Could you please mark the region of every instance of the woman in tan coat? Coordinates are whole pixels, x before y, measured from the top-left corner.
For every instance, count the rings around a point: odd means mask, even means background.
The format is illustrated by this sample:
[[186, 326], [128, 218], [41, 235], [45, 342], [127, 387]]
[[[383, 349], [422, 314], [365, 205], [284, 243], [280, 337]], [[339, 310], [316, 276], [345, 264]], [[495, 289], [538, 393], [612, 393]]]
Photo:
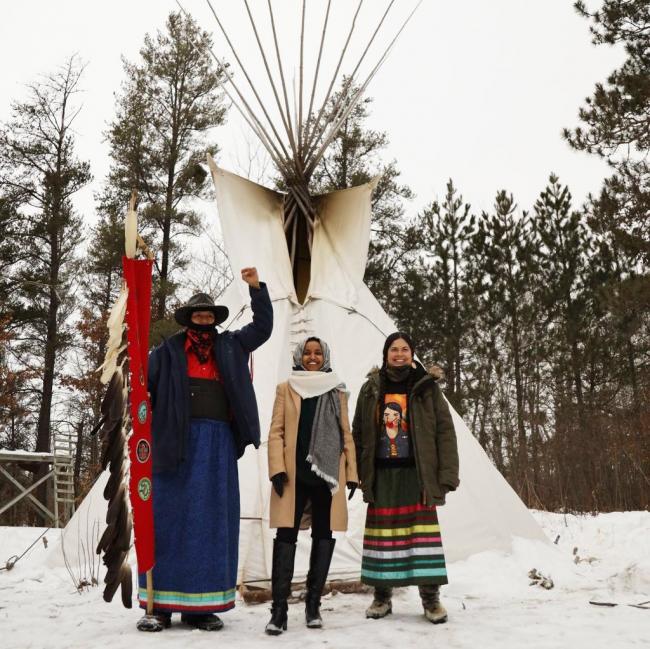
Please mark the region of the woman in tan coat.
[[277, 635], [287, 628], [288, 597], [292, 580], [297, 537], [306, 503], [311, 501], [312, 541], [309, 572], [307, 576], [306, 623], [309, 628], [321, 628], [322, 621], [319, 611], [321, 594], [327, 578], [335, 543], [331, 531], [345, 531], [347, 527], [347, 509], [344, 486], [349, 486], [351, 499], [358, 483], [354, 445], [350, 430], [345, 386], [331, 369], [329, 346], [319, 338], [310, 337], [296, 347], [292, 374], [288, 381], [278, 385], [268, 442], [269, 475], [273, 485], [270, 508], [270, 526], [279, 530], [274, 541], [272, 575], [272, 616], [265, 633]]

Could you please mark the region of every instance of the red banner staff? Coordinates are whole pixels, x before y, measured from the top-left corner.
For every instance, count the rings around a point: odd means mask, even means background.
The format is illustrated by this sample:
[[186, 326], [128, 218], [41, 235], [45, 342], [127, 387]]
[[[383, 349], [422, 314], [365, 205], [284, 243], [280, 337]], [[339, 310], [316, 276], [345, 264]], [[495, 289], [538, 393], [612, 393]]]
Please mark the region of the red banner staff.
[[[152, 570], [154, 562], [154, 537], [152, 491], [151, 412], [147, 388], [148, 346], [150, 318], [152, 255], [143, 240], [138, 236], [134, 191], [125, 222], [125, 254], [123, 258], [124, 278], [120, 294], [112, 308], [107, 321], [108, 337], [105, 359], [101, 367], [101, 382], [107, 386], [101, 406], [101, 418], [93, 433], [97, 433], [101, 442], [101, 468], [111, 471], [104, 490], [104, 497], [108, 502], [105, 529], [97, 545], [97, 553], [102, 554], [106, 571], [103, 598], [109, 603], [120, 586], [124, 607], [132, 608], [133, 579], [128, 559], [133, 528], [139, 572], [147, 574], [148, 600], [144, 624], [154, 625]], [[146, 253], [147, 259], [135, 259], [138, 247]], [[129, 473], [129, 486], [123, 479]]]
[[[129, 488], [133, 519], [134, 539], [139, 574], [146, 572], [147, 592], [147, 615], [153, 615], [153, 593], [152, 572], [155, 548], [153, 519], [152, 472], [151, 408], [147, 388], [147, 377], [151, 296], [151, 278], [153, 257], [137, 234], [137, 220], [134, 194], [131, 199], [125, 227], [125, 255], [123, 259], [124, 279], [128, 288], [126, 318], [128, 342], [127, 349], [129, 360], [129, 403], [132, 427], [132, 433], [129, 439], [129, 453], [130, 463]], [[138, 243], [147, 250], [149, 258], [138, 260], [134, 258]]]

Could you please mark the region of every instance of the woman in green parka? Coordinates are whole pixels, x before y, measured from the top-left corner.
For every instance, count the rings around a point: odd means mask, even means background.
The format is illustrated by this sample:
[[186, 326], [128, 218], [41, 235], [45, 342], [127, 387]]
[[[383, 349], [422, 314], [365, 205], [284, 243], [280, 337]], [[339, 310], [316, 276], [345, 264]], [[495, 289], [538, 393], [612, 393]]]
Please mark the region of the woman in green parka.
[[458, 455], [455, 431], [449, 407], [436, 381], [441, 375], [440, 371], [429, 373], [414, 359], [415, 349], [409, 334], [397, 331], [385, 340], [382, 367], [371, 371], [359, 394], [353, 424], [359, 478], [365, 501], [369, 503], [364, 536], [361, 582], [374, 586], [374, 600], [366, 612], [367, 618], [381, 618], [392, 612], [392, 587], [418, 585], [426, 618], [434, 623], [447, 622], [447, 613], [439, 598], [439, 586], [447, 583], [447, 574], [436, 507], [444, 504], [446, 494], [458, 487]]

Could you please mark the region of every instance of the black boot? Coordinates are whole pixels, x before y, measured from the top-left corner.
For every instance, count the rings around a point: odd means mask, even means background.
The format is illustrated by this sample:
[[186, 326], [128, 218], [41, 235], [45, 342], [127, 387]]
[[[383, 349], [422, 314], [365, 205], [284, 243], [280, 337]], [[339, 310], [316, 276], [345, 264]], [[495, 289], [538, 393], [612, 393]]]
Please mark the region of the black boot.
[[307, 627], [312, 628], [322, 628], [322, 619], [319, 611], [322, 592], [326, 581], [336, 541], [333, 539], [313, 539], [312, 542], [310, 558], [310, 566], [306, 584], [307, 589], [305, 614]]
[[272, 595], [271, 618], [264, 631], [270, 635], [278, 635], [287, 629], [288, 598], [290, 593], [291, 583], [293, 575], [296, 544], [284, 542], [275, 539], [273, 547], [272, 574]]
[[206, 631], [218, 631], [222, 629], [224, 625], [222, 620], [217, 615], [211, 614], [181, 614], [181, 622], [195, 628]]
[[136, 626], [139, 631], [150, 632], [158, 632], [171, 626], [171, 613], [162, 613], [158, 612], [151, 615], [146, 614], [141, 618], [138, 621]]

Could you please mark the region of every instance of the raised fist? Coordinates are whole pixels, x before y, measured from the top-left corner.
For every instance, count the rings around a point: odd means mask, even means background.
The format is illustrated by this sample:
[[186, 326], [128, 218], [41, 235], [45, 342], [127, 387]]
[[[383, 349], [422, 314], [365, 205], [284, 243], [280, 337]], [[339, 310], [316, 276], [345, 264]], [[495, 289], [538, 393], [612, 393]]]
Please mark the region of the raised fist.
[[250, 286], [257, 289], [260, 288], [259, 279], [258, 273], [256, 267], [249, 267], [241, 270], [241, 274], [242, 280], [246, 282]]

